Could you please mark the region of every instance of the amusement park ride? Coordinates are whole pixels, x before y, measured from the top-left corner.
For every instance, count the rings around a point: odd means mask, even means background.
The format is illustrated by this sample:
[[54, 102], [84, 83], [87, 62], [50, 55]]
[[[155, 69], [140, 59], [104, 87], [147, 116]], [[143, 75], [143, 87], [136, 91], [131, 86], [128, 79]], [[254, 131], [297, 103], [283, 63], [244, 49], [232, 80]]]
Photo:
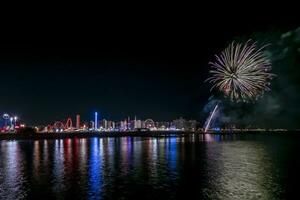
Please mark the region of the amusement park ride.
[[45, 131], [48, 132], [56, 132], [69, 131], [73, 131], [77, 129], [80, 129], [80, 120], [79, 123], [77, 119], [77, 122], [76, 127], [73, 127], [73, 123], [71, 117], [67, 118], [67, 119], [65, 123], [62, 121], [57, 121], [52, 125], [50, 125], [46, 126]]
[[[64, 132], [81, 131], [88, 130], [88, 126], [85, 124], [81, 124], [80, 117], [80, 116], [78, 113], [76, 116], [76, 124], [77, 125], [73, 126], [73, 122], [71, 117], [68, 117], [66, 121], [57, 121], [52, 124], [47, 125], [44, 129], [43, 132]], [[97, 118], [98, 114], [96, 111], [95, 116], [95, 121], [92, 123], [95, 124], [99, 123]], [[93, 130], [97, 130], [97, 129], [96, 125], [91, 127], [93, 127], [92, 131]]]
[[[136, 122], [136, 118], [135, 120], [130, 122], [129, 118], [119, 124], [119, 127], [115, 127], [115, 125], [111, 126], [107, 126], [107, 122], [106, 125], [101, 126], [101, 121], [99, 121], [98, 112], [94, 112], [94, 120], [89, 122], [88, 124], [85, 123], [81, 123], [79, 114], [76, 115], [76, 125], [74, 126], [73, 122], [71, 117], [69, 117], [65, 120], [60, 121], [56, 121], [52, 124], [47, 125], [42, 131], [43, 132], [64, 132], [85, 131], [123, 131], [134, 130], [145, 129], [150, 130], [155, 128], [155, 124], [153, 120], [152, 119], [148, 119], [144, 121], [143, 122], [143, 127], [140, 123], [139, 127]], [[102, 122], [104, 121], [108, 122], [106, 120], [102, 120]]]
[[1, 122], [0, 129], [1, 132], [9, 132], [19, 130], [17, 129], [22, 128], [26, 125], [22, 124], [19, 124], [19, 123], [18, 119], [19, 120], [17, 116], [13, 116], [6, 113], [5, 112], [2, 116], [2, 119], [0, 121]]

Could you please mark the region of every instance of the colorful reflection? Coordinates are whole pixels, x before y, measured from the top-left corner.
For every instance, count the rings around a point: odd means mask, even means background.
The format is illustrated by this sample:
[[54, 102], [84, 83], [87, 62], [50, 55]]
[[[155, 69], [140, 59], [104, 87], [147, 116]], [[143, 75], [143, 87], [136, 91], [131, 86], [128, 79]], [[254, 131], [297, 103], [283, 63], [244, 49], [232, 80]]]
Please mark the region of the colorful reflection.
[[[280, 175], [286, 175], [283, 166], [287, 163], [292, 163], [295, 168], [299, 166], [296, 159], [290, 162], [285, 159], [278, 159], [279, 156], [285, 158], [293, 152], [297, 152], [297, 140], [292, 140], [283, 148], [279, 139], [271, 143], [265, 143], [266, 139], [261, 136], [242, 137], [233, 135], [203, 134], [195, 134], [185, 137], [125, 137], [69, 139], [25, 141], [0, 141], [0, 197], [4, 199], [48, 199], [134, 199], [144, 197], [150, 199], [167, 199], [184, 198], [187, 194], [205, 199], [233, 199], [233, 194], [243, 200], [248, 197], [255, 199], [276, 199], [286, 192], [280, 181]], [[275, 144], [281, 147], [279, 154], [274, 158], [273, 153]], [[292, 171], [297, 174], [297, 169]], [[279, 164], [282, 160], [286, 161]]]
[[89, 198], [93, 198], [100, 197], [103, 183], [102, 176], [102, 159], [103, 149], [101, 145], [100, 147], [100, 140], [102, 140], [103, 139], [96, 138], [92, 138], [90, 142], [91, 142], [90, 146], [91, 150], [90, 148], [89, 171], [89, 185], [88, 192]]
[[23, 154], [22, 149], [21, 151], [19, 142], [15, 141], [7, 141], [5, 142], [1, 142], [1, 146], [0, 167], [0, 195], [1, 199], [15, 199], [26, 198], [27, 194], [25, 189], [26, 179], [25, 175], [23, 172], [25, 166]]

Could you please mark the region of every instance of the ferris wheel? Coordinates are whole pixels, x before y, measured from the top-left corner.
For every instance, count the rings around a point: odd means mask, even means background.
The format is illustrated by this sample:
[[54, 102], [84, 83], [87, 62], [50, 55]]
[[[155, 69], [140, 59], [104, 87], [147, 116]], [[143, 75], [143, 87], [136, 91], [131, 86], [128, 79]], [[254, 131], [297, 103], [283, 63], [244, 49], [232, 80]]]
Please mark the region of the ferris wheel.
[[155, 128], [155, 122], [151, 119], [146, 119], [144, 123], [145, 124], [145, 128], [151, 129]]
[[6, 127], [8, 123], [9, 118], [10, 118], [9, 114], [5, 113], [4, 113], [2, 117], [4, 120], [4, 126]]
[[2, 117], [4, 118], [2, 119], [8, 120], [9, 118], [9, 114], [5, 113], [4, 113]]

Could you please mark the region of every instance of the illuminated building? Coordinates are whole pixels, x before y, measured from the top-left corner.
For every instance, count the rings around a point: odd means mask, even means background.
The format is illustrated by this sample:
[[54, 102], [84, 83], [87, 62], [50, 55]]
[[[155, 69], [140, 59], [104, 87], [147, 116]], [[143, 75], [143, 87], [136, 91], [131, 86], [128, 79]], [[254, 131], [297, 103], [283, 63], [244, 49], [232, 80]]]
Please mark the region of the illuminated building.
[[181, 118], [174, 120], [173, 121], [173, 127], [177, 128], [175, 129], [184, 130], [192, 130], [192, 131], [196, 130], [196, 120], [190, 120], [188, 121], [184, 119], [181, 116]]
[[138, 128], [137, 127], [136, 124], [137, 126], [136, 121], [137, 123], [136, 117], [135, 115], [134, 124], [134, 129]]
[[112, 121], [107, 121], [107, 129], [112, 129]]
[[163, 130], [171, 128], [170, 127], [170, 123], [168, 122], [157, 122], [155, 123], [157, 128]]
[[143, 128], [142, 127], [142, 121], [140, 120], [135, 120], [134, 124], [134, 128], [137, 129]]
[[94, 121], [90, 121], [88, 127], [90, 129], [94, 129], [95, 128], [95, 124]]
[[186, 120], [181, 117], [179, 119], [173, 120], [174, 125], [176, 129], [183, 130], [184, 130], [186, 122]]
[[142, 121], [141, 120], [137, 120], [136, 115], [135, 117], [132, 129], [138, 129], [142, 128]]
[[141, 120], [137, 120], [137, 128], [142, 128], [142, 121]]
[[196, 120], [189, 120], [188, 123], [188, 129], [192, 131], [195, 131], [196, 130], [197, 122]]
[[103, 118], [101, 126], [106, 130], [108, 129], [108, 122], [105, 118], [104, 120]]
[[123, 121], [121, 121], [120, 124], [120, 130], [124, 130], [125, 128], [124, 129], [125, 126]]
[[127, 130], [128, 126], [126, 119], [123, 121], [121, 121], [120, 126], [120, 130], [125, 131]]
[[112, 128], [114, 131], [116, 127], [115, 122], [112, 122]]
[[104, 129], [108, 129], [108, 121], [106, 119], [104, 122]]
[[114, 129], [114, 122], [112, 121], [107, 121], [107, 129], [111, 130]]
[[126, 119], [124, 121], [124, 125], [123, 130], [127, 130], [127, 124], [128, 126]]
[[[132, 120], [132, 121], [128, 121], [127, 128], [129, 130], [134, 130], [135, 128], [135, 120]], [[130, 118], [128, 119], [130, 120]]]
[[80, 116], [78, 113], [76, 116], [76, 129], [80, 129]]
[[[147, 129], [153, 131], [159, 130], [160, 131], [172, 131], [176, 130], [189, 131], [196, 131], [197, 125], [197, 120], [187, 120], [182, 118], [176, 119], [171, 122], [165, 122], [167, 121], [159, 122], [155, 122], [151, 119], [146, 119], [144, 122], [136, 117], [130, 121], [130, 118], [128, 117], [121, 121], [116, 122], [109, 120], [103, 119], [99, 119], [98, 112], [94, 112], [94, 119], [89, 122], [81, 121], [79, 113], [76, 115], [76, 129], [79, 130], [111, 131], [133, 131], [143, 129]], [[70, 117], [66, 120], [60, 121], [56, 121], [46, 126], [42, 126], [41, 131], [50, 132], [55, 131], [53, 132], [74, 131], [75, 127], [72, 123], [72, 119]], [[13, 116], [8, 118], [8, 126], [4, 128], [0, 127], [2, 131], [3, 129], [8, 130], [6, 131], [18, 129], [21, 125], [20, 121], [17, 117]]]
[[[86, 122], [84, 124], [83, 122], [82, 128], [83, 130], [87, 130], [89, 128], [90, 124], [91, 123]], [[92, 127], [93, 127], [93, 126], [92, 125]]]
[[127, 120], [127, 124], [126, 129], [129, 130], [131, 129], [130, 124], [131, 124], [130, 121], [130, 117], [128, 116]]

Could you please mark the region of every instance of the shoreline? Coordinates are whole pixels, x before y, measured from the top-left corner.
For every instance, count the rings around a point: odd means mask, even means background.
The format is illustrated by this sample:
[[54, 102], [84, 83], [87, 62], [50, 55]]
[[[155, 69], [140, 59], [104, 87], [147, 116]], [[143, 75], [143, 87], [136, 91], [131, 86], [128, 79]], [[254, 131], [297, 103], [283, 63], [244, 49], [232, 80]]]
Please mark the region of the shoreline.
[[1, 133], [0, 136], [0, 140], [28, 140], [49, 139], [55, 139], [76, 138], [86, 138], [97, 137], [101, 138], [106, 137], [158, 137], [180, 136], [180, 137], [189, 135], [194, 134], [202, 134], [202, 132], [187, 132], [189, 131], [171, 132], [167, 131], [161, 132], [155, 132], [149, 131], [141, 132], [137, 132], [131, 131], [133, 132], [68, 132], [58, 133], [54, 132], [42, 133], [25, 133], [27, 134], [21, 133]]
[[213, 132], [205, 133], [202, 131], [176, 131], [172, 132], [168, 131], [147, 131], [143, 132], [137, 131], [133, 131], [129, 132], [71, 132], [55, 133], [56, 132], [43, 133], [0, 133], [0, 140], [29, 140], [50, 139], [54, 139], [77, 138], [86, 138], [97, 137], [101, 138], [106, 137], [169, 137], [173, 136], [180, 137], [184, 137], [196, 134], [200, 135], [207, 134], [229, 135], [232, 134], [268, 134], [273, 133], [271, 134], [293, 133], [297, 133], [294, 131], [283, 131], [285, 132], [279, 131], [247, 131], [219, 132]]

